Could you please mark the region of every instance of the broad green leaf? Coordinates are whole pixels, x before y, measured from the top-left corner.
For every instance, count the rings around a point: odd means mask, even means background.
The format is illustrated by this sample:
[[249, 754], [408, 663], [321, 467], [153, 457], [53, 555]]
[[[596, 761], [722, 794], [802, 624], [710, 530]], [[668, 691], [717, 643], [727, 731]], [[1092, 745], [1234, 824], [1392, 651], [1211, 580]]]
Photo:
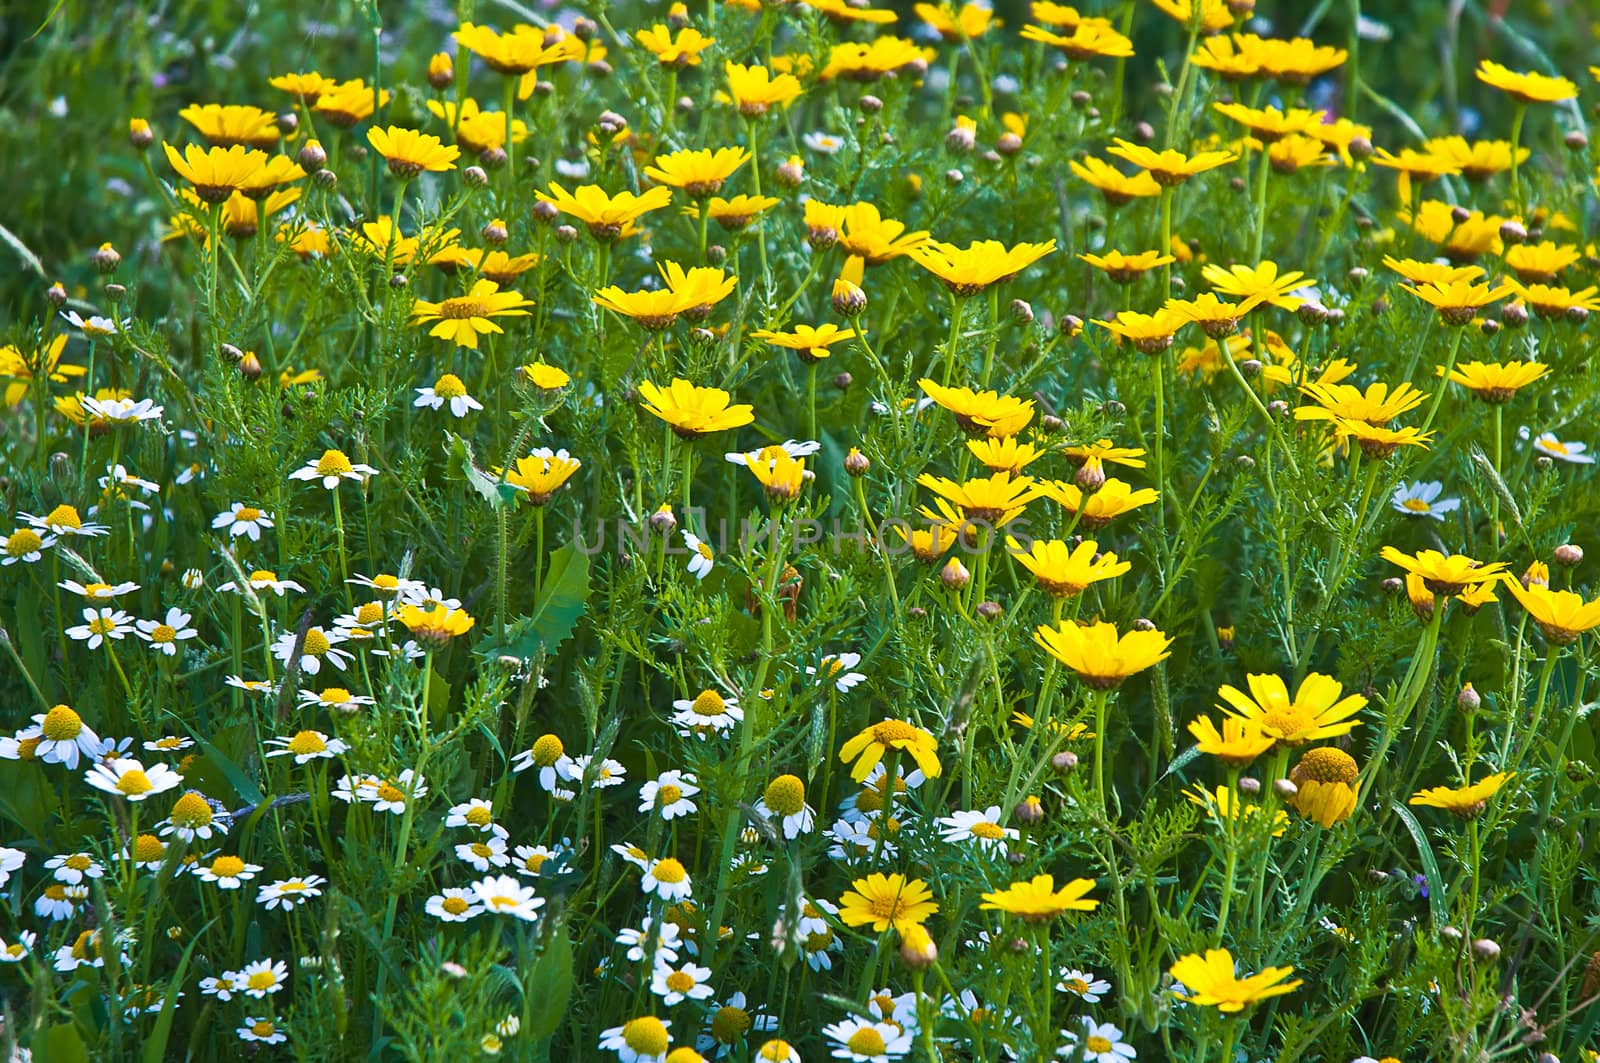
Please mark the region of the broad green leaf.
[[571, 543], [554, 551], [551, 555], [541, 597], [532, 614], [508, 625], [503, 638], [489, 637], [479, 644], [477, 651], [485, 660], [506, 655], [529, 661], [541, 653], [553, 653], [569, 636], [585, 609], [589, 591], [589, 559]]
[[552, 934], [544, 950], [525, 979], [524, 1028], [535, 1039], [550, 1038], [558, 1028], [567, 1008], [573, 985], [573, 952], [567, 928], [563, 925]]
[[472, 447], [469, 441], [452, 433], [447, 433], [446, 447], [449, 473], [453, 478], [465, 481], [473, 492], [494, 508], [512, 504], [516, 501], [520, 493], [515, 487], [497, 480], [476, 466]]

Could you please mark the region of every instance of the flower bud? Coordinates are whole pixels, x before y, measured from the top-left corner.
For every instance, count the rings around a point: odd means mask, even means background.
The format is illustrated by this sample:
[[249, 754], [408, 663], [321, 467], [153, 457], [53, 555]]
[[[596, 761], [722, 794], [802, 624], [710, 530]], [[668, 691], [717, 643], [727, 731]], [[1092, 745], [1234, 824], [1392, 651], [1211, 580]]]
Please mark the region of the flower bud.
[[975, 609], [975, 613], [979, 619], [991, 622], [1001, 617], [1005, 611], [1000, 603], [990, 600], [979, 602]]
[[448, 53], [440, 52], [430, 57], [426, 76], [431, 87], [441, 91], [451, 86], [455, 76], [452, 58]]
[[782, 187], [790, 189], [796, 188], [804, 181], [804, 162], [799, 156], [790, 156], [776, 168], [775, 175], [778, 184]]
[[1492, 318], [1485, 318], [1480, 324], [1480, 330], [1482, 334], [1488, 337], [1492, 337], [1498, 334], [1502, 330], [1502, 325], [1499, 320]]
[[1498, 943], [1489, 938], [1480, 938], [1473, 941], [1471, 946], [1473, 954], [1479, 959], [1485, 961], [1493, 961], [1499, 957], [1501, 949]]
[[1132, 626], [1134, 630], [1144, 632], [1155, 631], [1156, 629], [1154, 622], [1147, 618], [1141, 617], [1134, 620]]
[[843, 463], [846, 473], [853, 477], [865, 476], [870, 470], [872, 462], [858, 448], [852, 447], [846, 456]]
[[908, 968], [914, 971], [926, 970], [938, 961], [938, 949], [926, 929], [919, 924], [911, 924], [900, 932], [901, 941], [899, 949], [899, 955]]
[[1133, 129], [1133, 138], [1136, 142], [1146, 144], [1150, 143], [1155, 138], [1155, 131], [1153, 127], [1149, 122], [1141, 121], [1136, 124]]
[[1084, 323], [1082, 318], [1072, 314], [1067, 314], [1062, 316], [1058, 324], [1058, 330], [1063, 337], [1073, 338], [1082, 333]]
[[675, 107], [677, 113], [684, 115], [691, 113], [695, 109], [695, 104], [693, 98], [686, 95], [678, 98]]
[[628, 126], [627, 119], [614, 111], [606, 110], [597, 118], [597, 127], [603, 133], [609, 136], [614, 136], [626, 130]]
[[1045, 414], [1040, 421], [1040, 430], [1044, 432], [1053, 434], [1058, 433], [1064, 430], [1065, 424], [1060, 418], [1052, 414]]
[[1460, 943], [1463, 939], [1462, 931], [1456, 927], [1447, 925], [1439, 930], [1439, 936], [1443, 939], [1452, 943]]
[[976, 137], [973, 129], [965, 125], [958, 125], [947, 133], [945, 140], [946, 148], [954, 152], [965, 153], [974, 150]]
[[677, 527], [677, 520], [670, 506], [664, 504], [648, 518], [649, 528], [663, 536], [669, 536]]
[[1018, 822], [1026, 826], [1032, 826], [1042, 821], [1044, 817], [1044, 812], [1038, 796], [1030, 795], [1016, 805], [1012, 813], [1013, 818]]
[[126, 286], [116, 283], [108, 283], [104, 289], [106, 296], [114, 302], [120, 301], [126, 293]]
[[846, 392], [853, 383], [853, 376], [848, 372], [840, 372], [833, 377], [831, 382], [835, 389]]
[[313, 181], [317, 187], [325, 191], [332, 191], [337, 187], [338, 179], [334, 171], [326, 169], [319, 169], [312, 174]]
[[1012, 321], [1019, 326], [1025, 326], [1033, 324], [1035, 317], [1033, 309], [1027, 301], [1020, 299], [1014, 299], [1010, 305], [1010, 310]]
[[1470, 682], [1465, 684], [1459, 692], [1456, 700], [1457, 706], [1461, 711], [1470, 714], [1475, 712], [1481, 707], [1481, 697]]
[[966, 587], [970, 581], [970, 574], [959, 558], [951, 557], [942, 568], [940, 574], [941, 583], [946, 587], [952, 590], [960, 590]]
[[484, 225], [480, 233], [481, 237], [486, 244], [497, 247], [505, 244], [509, 237], [508, 231], [505, 222], [500, 219], [494, 219]]
[[573, 244], [578, 238], [578, 230], [570, 225], [564, 224], [557, 227], [555, 231], [555, 236], [558, 242], [564, 244]]
[[1260, 780], [1253, 777], [1246, 776], [1239, 779], [1237, 783], [1237, 789], [1242, 793], [1249, 795], [1254, 795], [1259, 794], [1261, 787]]
[[1583, 562], [1584, 552], [1580, 546], [1570, 543], [1563, 543], [1554, 549], [1553, 558], [1557, 563], [1567, 567], [1575, 567]]
[[298, 128], [299, 120], [297, 115], [291, 111], [279, 113], [275, 120], [280, 132], [287, 136], [293, 134]]
[[509, 155], [503, 148], [496, 146], [491, 146], [480, 152], [478, 157], [481, 165], [485, 170], [497, 170], [506, 165], [509, 160]]
[[952, 168], [945, 171], [944, 178], [947, 185], [952, 187], [960, 185], [964, 181], [965, 176], [961, 170], [956, 168]]
[[1023, 143], [1022, 138], [1014, 132], [1008, 131], [1000, 136], [996, 142], [995, 148], [1002, 156], [1011, 156], [1016, 154], [1022, 149]]
[[879, 97], [865, 93], [860, 99], [858, 105], [861, 111], [866, 114], [873, 115], [880, 113], [883, 108], [883, 102]]
[[1106, 479], [1101, 459], [1097, 456], [1090, 455], [1078, 469], [1075, 476], [1075, 484], [1086, 494], [1092, 494], [1100, 490], [1104, 486]]
[[254, 352], [246, 352], [240, 360], [237, 367], [240, 374], [245, 380], [252, 382], [260, 378], [263, 372], [263, 368], [258, 358]]
[[1052, 770], [1060, 774], [1068, 774], [1076, 770], [1079, 764], [1079, 757], [1071, 751], [1059, 751], [1051, 757], [1049, 763]]
[[1093, 98], [1091, 94], [1084, 90], [1075, 90], [1070, 97], [1071, 103], [1075, 106], [1081, 108], [1088, 106], [1093, 102]]
[[1470, 220], [1472, 216], [1472, 211], [1466, 207], [1461, 205], [1457, 205], [1452, 208], [1450, 212], [1453, 222], [1457, 225], [1463, 224]]
[[1589, 312], [1587, 308], [1580, 306], [1571, 306], [1566, 309], [1564, 315], [1567, 320], [1575, 324], [1582, 324], [1586, 322]]
[[1273, 790], [1279, 799], [1286, 800], [1295, 796], [1298, 792], [1298, 786], [1288, 778], [1281, 778], [1273, 781]]
[[132, 146], [141, 151], [150, 147], [154, 141], [154, 133], [147, 120], [140, 118], [129, 119], [129, 141]]
[[488, 176], [484, 168], [480, 166], [469, 166], [463, 170], [462, 177], [464, 182], [469, 188], [480, 189], [488, 185]]
[[1588, 139], [1582, 130], [1572, 130], [1564, 136], [1563, 141], [1566, 147], [1574, 151], [1584, 151], [1588, 146]]
[[1499, 235], [1504, 244], [1513, 245], [1524, 243], [1528, 237], [1528, 233], [1525, 227], [1518, 221], [1514, 219], [1508, 219], [1499, 225]]
[[202, 588], [205, 583], [204, 573], [199, 569], [191, 567], [185, 570], [180, 578], [181, 585], [187, 590], [197, 590]]
[[536, 221], [547, 224], [555, 220], [559, 215], [559, 210], [554, 204], [541, 200], [534, 204], [531, 211]]
[[56, 281], [47, 288], [45, 297], [52, 305], [58, 309], [67, 302], [67, 294], [62, 282]]
[[1252, 378], [1260, 374], [1263, 368], [1263, 363], [1257, 359], [1251, 358], [1237, 363], [1242, 374], [1247, 377]]
[[115, 272], [121, 261], [121, 256], [109, 242], [103, 244], [93, 253], [92, 260], [98, 272], [104, 275], [108, 275]]

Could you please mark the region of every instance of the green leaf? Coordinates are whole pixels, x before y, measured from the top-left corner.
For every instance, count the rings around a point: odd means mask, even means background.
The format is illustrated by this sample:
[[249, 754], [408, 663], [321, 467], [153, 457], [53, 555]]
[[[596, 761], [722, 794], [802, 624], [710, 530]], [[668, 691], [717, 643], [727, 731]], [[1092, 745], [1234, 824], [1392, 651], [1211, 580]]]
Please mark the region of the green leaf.
[[507, 626], [503, 638], [489, 637], [479, 644], [477, 653], [487, 660], [503, 655], [529, 661], [542, 653], [551, 654], [566, 640], [585, 611], [589, 590], [589, 559], [571, 543], [551, 553], [542, 596], [532, 614]]
[[446, 449], [449, 475], [453, 478], [465, 481], [472, 491], [494, 508], [509, 505], [516, 501], [520, 493], [516, 488], [492, 477], [476, 466], [471, 443], [464, 438], [451, 433], [446, 433], [447, 439]]
[[47, 667], [42, 633], [47, 630], [41, 620], [39, 610], [40, 598], [24, 585], [19, 587], [15, 615], [17, 619], [16, 627], [13, 633], [23, 662], [34, 679], [47, 694], [52, 684], [50, 672]]
[[1417, 846], [1428, 888], [1428, 899], [1433, 925], [1435, 930], [1445, 925], [1445, 906], [1444, 887], [1437, 861], [1423, 829], [1407, 807], [1397, 801], [1390, 805], [1402, 820]]
[[219, 769], [240, 798], [252, 804], [259, 805], [266, 799], [259, 787], [239, 765], [224, 754], [218, 747], [197, 731], [190, 729], [191, 735], [204, 752], [208, 760]]
[[36, 1058], [50, 1060], [54, 1063], [89, 1063], [91, 1057], [75, 1023], [62, 1023], [46, 1028], [42, 1038], [42, 1044], [36, 1043], [31, 1047]]
[[144, 1063], [161, 1063], [166, 1057], [166, 1049], [175, 1016], [176, 1004], [193, 951], [203, 938], [205, 932], [216, 920], [211, 920], [198, 933], [194, 934], [184, 951], [168, 985], [159, 1016], [145, 1043], [142, 1056]]
[[567, 928], [563, 925], [552, 934], [546, 947], [527, 976], [524, 1003], [524, 1028], [536, 1039], [548, 1038], [555, 1033], [567, 1008], [573, 985], [573, 952]]

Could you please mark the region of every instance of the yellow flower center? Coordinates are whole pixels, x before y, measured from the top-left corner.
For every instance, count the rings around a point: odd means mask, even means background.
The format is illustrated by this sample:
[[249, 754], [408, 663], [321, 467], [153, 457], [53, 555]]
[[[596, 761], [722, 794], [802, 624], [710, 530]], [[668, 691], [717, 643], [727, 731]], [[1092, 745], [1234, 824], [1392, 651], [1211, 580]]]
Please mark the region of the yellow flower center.
[[302, 649], [303, 655], [316, 657], [320, 658], [328, 652], [331, 646], [324, 632], [320, 628], [312, 627], [306, 633]]
[[882, 1035], [874, 1027], [863, 1027], [857, 1031], [847, 1040], [846, 1045], [852, 1052], [863, 1055], [876, 1056], [886, 1055], [887, 1045]]
[[919, 734], [918, 730], [905, 722], [896, 720], [885, 720], [873, 726], [872, 730], [874, 741], [883, 745], [892, 745], [899, 742], [908, 742], [917, 738]]
[[66, 899], [65, 886], [59, 883], [52, 883], [45, 888], [44, 892], [44, 896], [53, 901], [61, 901]]
[[536, 852], [531, 854], [524, 859], [523, 865], [526, 870], [533, 872], [537, 874], [548, 857], [547, 854]]
[[378, 786], [376, 793], [379, 799], [385, 802], [404, 802], [405, 794], [390, 782], [384, 782]]
[[464, 816], [465, 821], [470, 825], [481, 828], [487, 826], [492, 823], [492, 811], [488, 808], [481, 806], [474, 806]]
[[1261, 718], [1265, 728], [1278, 734], [1287, 736], [1296, 735], [1315, 726], [1315, 720], [1309, 715], [1293, 705], [1274, 707]]
[[150, 637], [153, 642], [162, 643], [169, 643], [175, 640], [177, 633], [175, 629], [167, 624], [159, 624], [150, 632]]
[[388, 574], [380, 574], [372, 579], [372, 584], [374, 588], [387, 593], [393, 593], [399, 589], [399, 581], [396, 576]]
[[450, 399], [465, 396], [467, 392], [464, 383], [456, 375], [447, 373], [438, 378], [433, 387], [434, 394], [441, 399]]
[[676, 884], [684, 882], [687, 878], [686, 870], [680, 862], [673, 858], [666, 858], [659, 861], [653, 869], [653, 875], [659, 883]]
[[447, 320], [466, 320], [488, 316], [488, 307], [482, 300], [468, 296], [449, 298], [438, 304], [438, 313], [441, 318]]
[[42, 548], [42, 539], [33, 529], [17, 529], [6, 541], [6, 552], [13, 557], [21, 557], [38, 550]]
[[661, 786], [657, 792], [657, 805], [663, 807], [668, 807], [683, 798], [683, 790], [679, 787], [671, 784]]
[[82, 872], [88, 870], [92, 865], [92, 861], [87, 855], [81, 854], [74, 854], [64, 861], [64, 866], [68, 868]]
[[875, 917], [886, 920], [892, 920], [898, 917], [901, 911], [901, 903], [898, 895], [880, 895], [873, 898], [870, 903], [870, 910]]
[[136, 862], [147, 863], [161, 859], [165, 852], [165, 845], [154, 834], [141, 834], [136, 838], [133, 848], [133, 856]]
[[487, 859], [493, 856], [493, 849], [489, 845], [479, 842], [475, 842], [471, 844], [471, 849], [474, 855], [483, 859]]
[[109, 617], [102, 615], [96, 617], [89, 622], [87, 626], [92, 633], [103, 635], [108, 634], [115, 630], [116, 626], [115, 621]]
[[1080, 995], [1087, 993], [1089, 989], [1089, 984], [1086, 980], [1079, 978], [1065, 979], [1063, 983], [1071, 992]]
[[1431, 505], [1426, 501], [1416, 498], [1409, 498], [1404, 500], [1402, 504], [1404, 508], [1410, 511], [1420, 513], [1427, 513], [1431, 512]]
[[221, 856], [215, 859], [210, 868], [211, 872], [218, 877], [235, 877], [244, 871], [246, 865], [239, 857], [231, 856]]
[[1340, 782], [1348, 784], [1355, 782], [1358, 772], [1357, 765], [1350, 755], [1334, 747], [1322, 747], [1307, 751], [1300, 759], [1296, 770], [1311, 779], [1323, 782]]
[[328, 705], [343, 705], [349, 703], [352, 699], [352, 693], [347, 688], [327, 688], [320, 693], [319, 697], [322, 703]]
[[262, 1019], [253, 1023], [251, 1027], [252, 1033], [256, 1036], [265, 1038], [272, 1036], [275, 1032], [274, 1024], [268, 1020]]
[[449, 897], [444, 899], [441, 905], [442, 910], [451, 915], [457, 915], [461, 914], [467, 910], [469, 906], [467, 901], [458, 897]]
[[707, 689], [701, 692], [693, 702], [692, 711], [697, 715], [704, 717], [715, 717], [723, 714], [726, 709], [726, 702], [716, 691]]
[[1004, 837], [1004, 830], [996, 823], [986, 820], [981, 820], [970, 826], [970, 834], [980, 838], [990, 840], [1000, 839]]
[[316, 473], [320, 476], [342, 476], [353, 471], [352, 465], [349, 459], [342, 451], [330, 449], [325, 451], [315, 466]]
[[286, 746], [287, 751], [295, 755], [304, 755], [320, 753], [326, 751], [327, 747], [325, 742], [319, 733], [307, 730], [299, 732], [292, 737]]
[[153, 789], [153, 785], [145, 771], [138, 769], [130, 769], [122, 774], [117, 781], [117, 790], [126, 795], [133, 796], [148, 793]]
[[274, 572], [269, 570], [255, 570], [249, 575], [249, 580], [252, 584], [261, 583], [274, 583], [278, 580]]
[[770, 782], [765, 793], [765, 800], [769, 809], [780, 816], [787, 816], [799, 813], [804, 808], [805, 796], [804, 782], [792, 774], [784, 774], [777, 777]]
[[1089, 1053], [1103, 1053], [1110, 1052], [1113, 1047], [1113, 1042], [1106, 1038], [1098, 1035], [1094, 1035], [1086, 1038], [1086, 1048]]
[[253, 522], [261, 518], [263, 512], [259, 509], [254, 507], [241, 507], [234, 515], [235, 522]]
[[247, 984], [248, 988], [258, 990], [269, 989], [276, 984], [276, 976], [270, 969], [253, 973], [249, 978]]
[[369, 602], [357, 608], [356, 619], [359, 624], [370, 625], [377, 623], [383, 618], [384, 612], [382, 604], [377, 602]]
[[531, 747], [532, 759], [542, 767], [553, 765], [564, 753], [564, 746], [562, 742], [556, 735], [546, 734], [537, 739]]
[[200, 795], [191, 792], [183, 795], [175, 802], [170, 813], [171, 820], [177, 826], [190, 829], [210, 824], [214, 818], [211, 807]]
[[666, 978], [666, 984], [669, 989], [674, 992], [682, 993], [694, 988], [696, 983], [693, 977], [682, 971], [674, 971]]
[[66, 505], [58, 505], [45, 517], [45, 522], [48, 526], [55, 527], [81, 528], [81, 520], [74, 506]]
[[712, 1036], [721, 1043], [730, 1044], [742, 1037], [753, 1025], [752, 1017], [744, 1009], [732, 1006], [725, 1006], [718, 1009], [712, 1018], [711, 1027]]
[[43, 739], [55, 742], [72, 740], [82, 731], [82, 718], [72, 709], [64, 705], [57, 705], [48, 712], [42, 722], [41, 731]]
[[639, 1055], [650, 1056], [659, 1056], [664, 1054], [669, 1046], [669, 1036], [665, 1025], [658, 1019], [652, 1016], [645, 1016], [627, 1022], [623, 1027], [622, 1036], [625, 1044]]

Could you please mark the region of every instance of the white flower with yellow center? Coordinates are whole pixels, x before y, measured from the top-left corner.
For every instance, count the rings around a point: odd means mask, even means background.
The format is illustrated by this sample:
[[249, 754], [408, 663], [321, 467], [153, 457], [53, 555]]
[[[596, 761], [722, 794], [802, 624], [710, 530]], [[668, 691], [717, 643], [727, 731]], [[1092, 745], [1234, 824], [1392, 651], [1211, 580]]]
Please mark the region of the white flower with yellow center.
[[[625, 780], [626, 769], [620, 762], [607, 758], [602, 758], [594, 769], [592, 785], [595, 789], [609, 788], [622, 785]], [[594, 758], [588, 755], [582, 755], [573, 758], [572, 776], [573, 780], [581, 780], [589, 771]]]
[[0, 939], [0, 963], [17, 963], [31, 955], [37, 938], [34, 932], [25, 930], [20, 932], [16, 941], [8, 943]]
[[361, 707], [374, 705], [376, 700], [366, 695], [358, 695], [345, 688], [339, 687], [328, 687], [320, 691], [300, 690], [297, 695], [302, 704], [311, 705], [337, 712], [348, 714], [358, 711]]
[[1403, 515], [1415, 517], [1427, 517], [1442, 522], [1445, 514], [1459, 509], [1461, 501], [1457, 498], [1441, 498], [1443, 484], [1438, 481], [1425, 482], [1418, 481], [1410, 484], [1401, 483], [1396, 487], [1391, 499], [1392, 508]]
[[418, 397], [414, 400], [414, 407], [438, 410], [448, 403], [452, 415], [459, 419], [463, 418], [473, 411], [482, 411], [483, 405], [470, 395], [461, 379], [453, 374], [446, 373], [439, 377], [432, 386], [415, 389]]
[[656, 779], [647, 782], [641, 787], [639, 812], [646, 813], [654, 811], [667, 821], [696, 812], [697, 806], [690, 798], [700, 792], [695, 775], [677, 770], [670, 770], [660, 774]]
[[466, 802], [454, 805], [448, 810], [445, 827], [462, 827], [485, 833], [493, 833], [501, 837], [506, 837], [508, 832], [495, 822], [491, 801], [481, 798], [472, 798]]
[[824, 655], [816, 666], [806, 666], [807, 675], [819, 677], [824, 683], [831, 683], [840, 692], [846, 692], [867, 678], [864, 674], [852, 670], [861, 662], [861, 656], [856, 652]]
[[1579, 442], [1563, 442], [1553, 433], [1547, 432], [1539, 435], [1533, 441], [1533, 448], [1542, 454], [1567, 463], [1578, 464], [1593, 464], [1595, 459], [1592, 455], [1586, 454], [1586, 444]]
[[85, 584], [72, 580], [65, 580], [56, 584], [62, 589], [91, 601], [108, 601], [120, 596], [139, 590], [141, 585], [130, 581], [117, 584], [110, 584], [102, 582], [93, 582]]
[[236, 1033], [242, 1040], [270, 1044], [278, 1044], [287, 1040], [287, 1035], [269, 1018], [247, 1017], [242, 1025], [236, 1028]]
[[65, 705], [55, 705], [47, 713], [33, 715], [33, 725], [18, 732], [15, 737], [19, 743], [34, 742], [33, 756], [42, 763], [59, 763], [70, 769], [76, 769], [81, 755], [92, 758], [97, 757], [102, 744], [98, 735], [85, 724], [77, 712]]
[[254, 878], [256, 874], [262, 870], [261, 866], [248, 863], [233, 855], [218, 855], [207, 864], [197, 864], [193, 873], [204, 881], [215, 884], [221, 889], [230, 890], [239, 888], [244, 882]]
[[0, 566], [9, 566], [20, 563], [31, 564], [41, 559], [44, 551], [54, 545], [57, 540], [54, 535], [40, 534], [39, 530], [32, 528], [18, 528], [0, 542]]
[[144, 749], [148, 751], [168, 754], [181, 752], [190, 748], [194, 745], [193, 739], [185, 736], [164, 736], [158, 739], [144, 741], [142, 744]]
[[993, 855], [1005, 855], [1007, 841], [1019, 837], [1018, 830], [1001, 826], [1001, 809], [997, 806], [991, 806], [983, 811], [963, 810], [938, 820], [943, 840], [955, 844], [969, 844]]
[[731, 731], [743, 718], [743, 712], [736, 698], [726, 697], [714, 690], [707, 688], [692, 699], [678, 699], [673, 702], [675, 712], [672, 721], [681, 736], [705, 738], [709, 734], [721, 734]]
[[331, 491], [337, 489], [343, 479], [363, 483], [371, 477], [377, 475], [378, 470], [368, 464], [352, 462], [346, 454], [340, 450], [328, 449], [321, 457], [308, 461], [305, 465], [289, 474], [289, 479], [304, 481], [319, 480], [324, 488]]
[[263, 959], [248, 964], [233, 975], [243, 994], [256, 999], [261, 999], [281, 991], [286, 984], [288, 972], [287, 965], [282, 961]]
[[289, 737], [274, 737], [267, 740], [266, 745], [272, 748], [267, 751], [266, 757], [292, 756], [298, 766], [317, 759], [329, 759], [343, 754], [348, 748], [346, 743], [317, 730], [302, 730]]
[[646, 918], [639, 929], [625, 928], [619, 931], [615, 942], [626, 949], [626, 958], [633, 962], [642, 962], [650, 955], [652, 946], [656, 963], [675, 963], [683, 943], [679, 926], [671, 922], [662, 923], [658, 934], [653, 931], [653, 920]]
[[100, 878], [104, 873], [104, 868], [88, 853], [79, 852], [67, 854], [59, 854], [46, 861], [45, 868], [53, 872], [53, 878], [60, 882], [70, 885], [79, 885], [86, 879]]
[[543, 845], [534, 846], [520, 845], [514, 849], [513, 871], [531, 878], [539, 878], [546, 863], [564, 852], [563, 846], [554, 848]]
[[645, 893], [655, 895], [665, 902], [672, 903], [688, 899], [692, 893], [691, 879], [684, 865], [675, 858], [667, 857], [654, 861], [644, 875], [641, 886]]
[[108, 337], [116, 335], [119, 330], [117, 322], [112, 318], [96, 315], [85, 317], [71, 310], [60, 313], [63, 319], [89, 337]]
[[658, 964], [653, 972], [650, 989], [669, 1007], [687, 1000], [703, 1000], [713, 995], [713, 988], [706, 982], [712, 971], [708, 968], [689, 963], [679, 966], [669, 964]]
[[445, 922], [464, 922], [483, 912], [483, 908], [477, 902], [472, 890], [456, 888], [448, 888], [429, 898], [425, 905], [426, 913]]
[[147, 769], [137, 759], [119, 758], [108, 764], [96, 764], [86, 773], [86, 782], [107, 793], [120, 796], [131, 802], [139, 802], [176, 787], [181, 783], [183, 777], [165, 764], [156, 764]]
[[379, 780], [366, 799], [371, 801], [375, 812], [385, 812], [396, 815], [404, 814], [408, 800], [421, 800], [429, 791], [424, 779], [409, 768], [403, 770], [395, 780]]
[[176, 607], [170, 607], [162, 621], [139, 619], [135, 625], [139, 637], [150, 644], [152, 650], [171, 657], [176, 655], [178, 642], [195, 638], [198, 634], [197, 629], [191, 626], [192, 616]]
[[1076, 1060], [1081, 1060], [1085, 1063], [1124, 1063], [1135, 1058], [1137, 1054], [1134, 1048], [1122, 1041], [1122, 1032], [1116, 1025], [1095, 1023], [1091, 1017], [1083, 1016], [1081, 1030], [1062, 1030], [1063, 1044], [1055, 1051], [1058, 1058]]
[[[335, 629], [331, 631], [314, 626], [308, 628], [300, 648], [299, 666], [301, 671], [310, 675], [318, 675], [325, 660], [341, 672], [354, 657], [350, 652], [338, 648], [338, 644], [345, 641], [344, 635]], [[275, 658], [286, 665], [294, 652], [297, 639], [295, 631], [283, 631], [272, 644], [272, 652]]]
[[85, 412], [112, 425], [125, 425], [160, 419], [164, 413], [164, 407], [154, 404], [152, 400], [146, 399], [135, 400], [131, 398], [103, 398], [85, 397], [80, 400]]
[[615, 1052], [622, 1063], [664, 1063], [671, 1046], [669, 1027], [672, 1023], [652, 1016], [644, 1016], [630, 1020], [621, 1026], [603, 1029], [598, 1046], [601, 1050]]
[[490, 876], [473, 883], [472, 892], [486, 913], [513, 917], [523, 921], [534, 921], [537, 917], [538, 909], [543, 906], [544, 900], [536, 896], [532, 887], [525, 885], [512, 875]]
[[769, 781], [761, 799], [754, 806], [757, 812], [771, 821], [784, 837], [791, 840], [814, 829], [815, 813], [806, 801], [806, 793], [803, 780], [793, 774], [782, 774]]
[[259, 508], [239, 502], [233, 502], [229, 509], [217, 514], [212, 521], [212, 528], [218, 530], [226, 530], [231, 537], [247, 537], [254, 542], [259, 541], [262, 530], [274, 527], [273, 515]]
[[109, 640], [121, 640], [134, 630], [131, 616], [123, 611], [109, 608], [85, 608], [82, 613], [85, 623], [66, 629], [65, 635], [75, 640], [84, 642], [89, 649], [96, 649]]
[[487, 872], [492, 868], [506, 867], [511, 861], [505, 839], [497, 835], [489, 835], [488, 837], [455, 846], [455, 853], [458, 858], [480, 872]]
[[835, 1043], [832, 1057], [858, 1063], [881, 1063], [902, 1058], [910, 1051], [913, 1042], [911, 1033], [895, 1025], [856, 1018], [851, 1018], [823, 1027], [823, 1034]]
[[320, 887], [326, 883], [325, 879], [315, 874], [281, 880], [261, 886], [258, 891], [256, 902], [269, 910], [279, 908], [291, 910], [311, 899], [322, 895]]
[[1076, 969], [1070, 969], [1063, 972], [1055, 987], [1059, 991], [1068, 993], [1090, 1004], [1099, 1003], [1103, 996], [1111, 990], [1111, 984], [1091, 973]]
[[26, 513], [20, 514], [22, 521], [36, 530], [49, 532], [58, 537], [94, 537], [110, 534], [108, 525], [84, 522], [73, 505], [61, 504], [44, 516], [36, 516]]
[[713, 569], [715, 562], [715, 553], [709, 545], [686, 529], [681, 532], [685, 546], [689, 552], [690, 556], [686, 569], [698, 579], [703, 580]]

